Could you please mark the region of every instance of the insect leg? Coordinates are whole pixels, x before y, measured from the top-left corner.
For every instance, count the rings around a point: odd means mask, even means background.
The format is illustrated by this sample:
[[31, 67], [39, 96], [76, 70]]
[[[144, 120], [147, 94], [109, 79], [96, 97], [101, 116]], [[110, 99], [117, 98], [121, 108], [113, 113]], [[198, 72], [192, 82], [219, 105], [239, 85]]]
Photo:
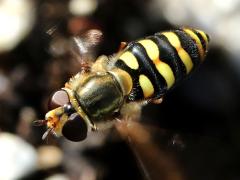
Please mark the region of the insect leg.
[[128, 43], [126, 42], [121, 42], [119, 47], [118, 51], [121, 51], [126, 47]]
[[150, 99], [150, 101], [148, 102], [155, 104], [161, 104], [163, 100], [163, 97], [156, 99]]

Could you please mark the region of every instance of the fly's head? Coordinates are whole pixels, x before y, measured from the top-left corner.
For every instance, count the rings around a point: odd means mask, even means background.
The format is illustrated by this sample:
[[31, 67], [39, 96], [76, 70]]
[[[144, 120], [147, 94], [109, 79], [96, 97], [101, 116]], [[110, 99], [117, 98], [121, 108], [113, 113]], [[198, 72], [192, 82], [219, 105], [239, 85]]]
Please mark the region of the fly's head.
[[42, 138], [44, 139], [50, 134], [52, 134], [58, 137], [63, 136], [67, 139], [73, 141], [80, 141], [85, 139], [87, 135], [88, 130], [88, 126], [83, 116], [85, 116], [80, 112], [79, 114], [79, 107], [74, 103], [75, 99], [73, 101], [72, 98], [73, 98], [67, 91], [62, 89], [55, 92], [50, 99], [48, 109], [49, 107], [49, 111], [48, 111], [45, 116], [45, 120], [39, 120], [35, 121], [35, 125], [46, 125], [47, 127], [47, 131], [43, 134]]

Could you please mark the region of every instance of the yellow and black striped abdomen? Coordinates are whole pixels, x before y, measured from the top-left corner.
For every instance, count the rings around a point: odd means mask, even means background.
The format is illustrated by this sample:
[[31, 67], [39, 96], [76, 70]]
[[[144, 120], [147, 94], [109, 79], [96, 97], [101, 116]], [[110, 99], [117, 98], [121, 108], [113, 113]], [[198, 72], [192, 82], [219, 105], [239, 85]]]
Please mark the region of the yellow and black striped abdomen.
[[119, 56], [115, 64], [116, 67], [120, 68], [128, 73], [132, 79], [133, 85], [131, 92], [128, 96], [129, 100], [137, 100], [154, 98], [158, 98], [162, 96], [177, 83], [183, 79], [204, 60], [208, 46], [209, 38], [207, 34], [200, 30], [185, 28], [167, 32], [157, 33], [154, 35], [130, 43], [124, 51]]

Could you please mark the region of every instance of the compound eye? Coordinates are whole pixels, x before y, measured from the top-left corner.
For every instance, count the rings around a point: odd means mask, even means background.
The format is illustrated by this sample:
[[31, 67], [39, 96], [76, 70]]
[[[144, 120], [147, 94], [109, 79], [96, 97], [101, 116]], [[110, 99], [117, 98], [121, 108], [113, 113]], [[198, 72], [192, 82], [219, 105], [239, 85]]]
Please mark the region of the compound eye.
[[83, 119], [76, 113], [72, 113], [74, 114], [71, 114], [68, 120], [64, 125], [62, 129], [62, 133], [64, 137], [71, 141], [75, 141], [75, 142], [83, 140], [86, 138], [88, 129], [87, 126], [87, 125]]
[[48, 106], [48, 110], [51, 110], [57, 108], [66, 104], [70, 103], [70, 102], [67, 92], [63, 90], [59, 90], [55, 92], [54, 92], [49, 101]]

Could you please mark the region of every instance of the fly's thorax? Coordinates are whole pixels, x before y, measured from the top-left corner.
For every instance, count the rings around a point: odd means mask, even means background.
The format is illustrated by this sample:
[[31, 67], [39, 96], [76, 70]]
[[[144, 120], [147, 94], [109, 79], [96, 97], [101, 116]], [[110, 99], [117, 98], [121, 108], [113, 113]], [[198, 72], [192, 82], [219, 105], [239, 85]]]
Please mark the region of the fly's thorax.
[[77, 86], [73, 89], [72, 89], [75, 93], [76, 98], [78, 101], [81, 107], [89, 117], [91, 120], [97, 122], [102, 120], [107, 119], [113, 115], [114, 113], [118, 111], [121, 106], [123, 102], [124, 96], [120, 86], [118, 82], [111, 73], [95, 73], [93, 74], [89, 74], [88, 78], [84, 78], [84, 82], [79, 83], [79, 86]]

